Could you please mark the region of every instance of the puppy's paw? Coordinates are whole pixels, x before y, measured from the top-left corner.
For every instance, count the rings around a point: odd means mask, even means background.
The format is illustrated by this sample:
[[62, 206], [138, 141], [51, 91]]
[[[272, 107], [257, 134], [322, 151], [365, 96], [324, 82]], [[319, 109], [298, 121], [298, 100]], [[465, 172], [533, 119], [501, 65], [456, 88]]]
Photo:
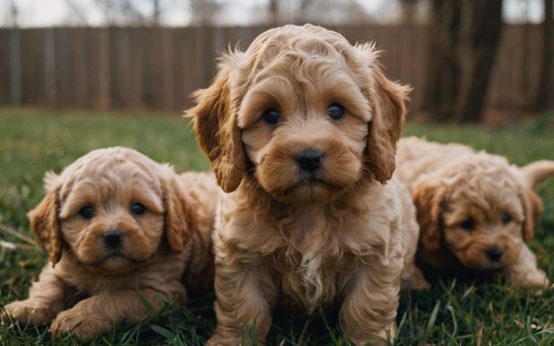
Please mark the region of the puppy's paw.
[[102, 317], [89, 312], [82, 311], [78, 309], [70, 309], [60, 313], [52, 323], [50, 327], [50, 332], [56, 336], [61, 336], [66, 333], [71, 332], [75, 337], [81, 341], [87, 341], [92, 340], [95, 336], [106, 332], [112, 329], [113, 325], [111, 322]]
[[532, 291], [533, 292], [538, 295], [542, 295], [543, 291], [549, 288], [551, 284], [545, 273], [540, 270], [535, 270], [524, 274], [518, 273], [519, 275], [515, 276], [514, 274], [510, 279], [511, 283], [511, 287], [516, 289], [520, 288]]
[[550, 284], [549, 280], [548, 279], [545, 274], [541, 271], [535, 271], [537, 272], [532, 272], [527, 275], [522, 279], [520, 283], [520, 287], [529, 288], [547, 288]]
[[[208, 346], [232, 346], [243, 345], [244, 343], [242, 338], [236, 337], [231, 337], [223, 335], [218, 334], [214, 334], [207, 342], [205, 345]], [[247, 346], [249, 343], [246, 342]]]
[[356, 338], [350, 337], [350, 342], [354, 345], [365, 345], [380, 346], [384, 346], [388, 345], [387, 341], [388, 340], [379, 336], [368, 336], [370, 337], [360, 338]]
[[349, 333], [349, 338], [351, 343], [355, 345], [376, 345], [383, 346], [387, 345], [394, 340], [397, 330], [396, 323], [392, 322], [389, 326], [382, 330], [371, 333], [369, 333], [365, 330], [351, 330]]
[[57, 313], [61, 308], [58, 309], [54, 307], [48, 307], [42, 302], [35, 302], [29, 299], [28, 300], [18, 301], [8, 304], [0, 314], [1, 321], [3, 325], [9, 325], [16, 321], [25, 324], [29, 323], [35, 325], [44, 325], [50, 323], [55, 317]]

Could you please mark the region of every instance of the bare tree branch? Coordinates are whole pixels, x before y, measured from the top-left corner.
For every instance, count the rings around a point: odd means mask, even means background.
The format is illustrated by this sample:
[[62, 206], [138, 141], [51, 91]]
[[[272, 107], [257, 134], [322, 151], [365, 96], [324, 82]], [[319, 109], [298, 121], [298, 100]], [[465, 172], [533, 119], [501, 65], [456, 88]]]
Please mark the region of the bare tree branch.
[[14, 28], [18, 27], [19, 21], [19, 16], [18, 18], [19, 11], [17, 6], [15, 2], [15, 0], [11, 0], [10, 3], [9, 17], [10, 19], [10, 26], [14, 27]]
[[95, 0], [96, 5], [103, 14], [106, 24], [111, 25], [142, 25], [146, 22], [145, 17], [135, 4], [137, 3], [130, 0]]
[[215, 0], [189, 0], [189, 7], [191, 15], [191, 24], [201, 26], [209, 25], [214, 24], [215, 18], [218, 13], [222, 7], [222, 2]]
[[76, 0], [65, 0], [65, 3], [67, 7], [68, 11], [68, 15], [70, 23], [75, 24], [86, 26], [88, 25], [88, 19], [86, 14], [86, 10], [83, 9], [81, 5], [79, 5], [74, 1]]

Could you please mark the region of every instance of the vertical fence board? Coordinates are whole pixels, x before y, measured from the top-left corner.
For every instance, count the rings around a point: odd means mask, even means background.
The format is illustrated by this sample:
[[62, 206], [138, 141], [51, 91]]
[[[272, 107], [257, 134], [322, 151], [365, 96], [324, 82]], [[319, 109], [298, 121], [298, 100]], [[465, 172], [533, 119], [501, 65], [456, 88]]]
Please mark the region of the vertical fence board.
[[10, 89], [10, 102], [15, 105], [20, 105], [22, 102], [22, 67], [21, 38], [21, 30], [15, 29], [9, 31], [9, 69]]
[[[98, 94], [96, 102], [97, 108], [102, 109], [108, 109], [112, 106], [110, 76], [111, 72], [110, 55], [110, 29], [99, 29], [98, 32], [99, 37], [98, 38], [97, 54], [98, 58], [98, 70], [97, 74], [98, 78]], [[95, 71], [91, 71], [92, 74]]]
[[10, 40], [9, 31], [5, 30], [0, 30], [0, 105], [5, 105], [10, 104], [10, 91], [11, 87], [10, 82]]
[[42, 85], [44, 89], [43, 93], [44, 97], [44, 101], [50, 108], [56, 107], [57, 103], [57, 99], [56, 70], [56, 35], [54, 29], [46, 29], [44, 33], [43, 49], [44, 55], [44, 72]]

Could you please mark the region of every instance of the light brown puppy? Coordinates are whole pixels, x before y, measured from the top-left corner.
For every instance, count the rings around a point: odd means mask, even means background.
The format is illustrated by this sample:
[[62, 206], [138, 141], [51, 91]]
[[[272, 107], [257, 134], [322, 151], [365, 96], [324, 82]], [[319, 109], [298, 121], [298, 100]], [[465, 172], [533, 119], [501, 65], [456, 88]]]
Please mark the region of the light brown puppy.
[[235, 51], [222, 56], [217, 76], [211, 86], [195, 93], [197, 106], [187, 112], [193, 119], [199, 143], [208, 156], [220, 184], [228, 194], [222, 198], [217, 218], [214, 245], [217, 269], [215, 278], [217, 327], [208, 345], [240, 345], [244, 329], [255, 328], [258, 340], [263, 343], [270, 327], [272, 308], [281, 303], [294, 306], [310, 313], [333, 302], [341, 303], [340, 316], [349, 338], [359, 344], [394, 337], [401, 275], [409, 279], [418, 231], [413, 205], [405, 188], [390, 179], [395, 167], [394, 154], [404, 121], [408, 89], [385, 78], [377, 61], [377, 54], [371, 45], [364, 44], [353, 46], [340, 34], [314, 25], [281, 27], [261, 33], [245, 52]]
[[421, 230], [418, 252], [418, 264], [429, 279], [433, 280], [443, 276], [450, 276], [478, 281], [489, 280], [494, 273], [500, 272], [505, 274], [510, 284], [516, 287], [546, 287], [550, 283], [543, 271], [537, 268], [536, 258], [525, 243], [533, 238], [534, 226], [542, 211], [542, 204], [538, 196], [533, 192], [533, 188], [554, 175], [554, 161], [538, 161], [521, 168], [512, 165], [503, 157], [482, 152], [476, 152], [467, 146], [459, 144], [440, 144], [411, 137], [401, 139], [398, 152], [396, 176], [410, 188], [418, 215], [418, 220]]
[[211, 233], [219, 188], [210, 174], [189, 173], [178, 176], [170, 166], [157, 163], [135, 150], [117, 147], [92, 151], [64, 169], [60, 175], [49, 173], [45, 178], [47, 194], [38, 206], [28, 214], [31, 226], [40, 244], [48, 253], [50, 260], [30, 290], [29, 298], [8, 304], [3, 313], [4, 322], [17, 321], [39, 325], [50, 324], [51, 332], [57, 334], [71, 331], [80, 340], [88, 340], [100, 333], [108, 331], [119, 321], [138, 322], [157, 312], [166, 304], [178, 305], [188, 299], [180, 278], [185, 277], [187, 288], [197, 290], [209, 288], [213, 281], [213, 263], [211, 245]]

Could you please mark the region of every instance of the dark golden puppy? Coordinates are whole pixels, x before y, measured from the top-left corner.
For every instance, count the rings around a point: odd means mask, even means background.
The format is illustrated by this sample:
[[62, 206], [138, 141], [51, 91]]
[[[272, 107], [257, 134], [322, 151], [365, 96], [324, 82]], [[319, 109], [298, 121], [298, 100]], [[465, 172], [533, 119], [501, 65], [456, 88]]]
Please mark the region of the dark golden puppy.
[[167, 303], [178, 305], [188, 298], [181, 281], [182, 274], [187, 277], [187, 287], [193, 289], [210, 287], [212, 279], [211, 233], [218, 190], [215, 180], [210, 175], [189, 173], [178, 176], [170, 166], [159, 164], [134, 150], [117, 147], [92, 151], [64, 169], [60, 175], [46, 174], [46, 197], [29, 215], [31, 226], [39, 242], [49, 255], [51, 261], [43, 270], [38, 281], [33, 284], [28, 299], [8, 304], [3, 313], [4, 322], [16, 320], [24, 323], [49, 324], [53, 333], [73, 332], [80, 340], [87, 340], [110, 329], [119, 321], [137, 322], [158, 311]]
[[554, 175], [554, 161], [538, 161], [522, 168], [512, 165], [503, 157], [482, 152], [476, 152], [466, 146], [458, 144], [439, 144], [412, 137], [400, 140], [396, 176], [410, 188], [418, 214], [418, 219], [421, 229], [418, 253], [418, 263], [430, 279], [445, 275], [468, 279], [487, 280], [496, 272], [504, 273], [512, 286], [527, 287], [546, 287], [550, 283], [543, 272], [538, 269], [535, 257], [525, 243], [533, 238], [534, 226], [542, 211], [542, 203], [533, 190], [536, 185]]
[[199, 142], [209, 158], [220, 184], [228, 194], [222, 198], [214, 239], [216, 262], [217, 328], [209, 344], [235, 345], [241, 343], [246, 328], [255, 328], [259, 342], [264, 342], [271, 323], [271, 310], [278, 304], [293, 305], [309, 313], [337, 301], [341, 305], [340, 316], [350, 339], [359, 344], [395, 337], [395, 321], [401, 277], [410, 279], [418, 232], [413, 205], [405, 188], [390, 179], [395, 166], [394, 154], [403, 123], [408, 89], [385, 78], [378, 65], [376, 53], [371, 45], [352, 45], [340, 34], [315, 26], [307, 25], [276, 28], [261, 34], [245, 52], [234, 51], [222, 57], [217, 77], [210, 87], [196, 93], [197, 106], [188, 112], [193, 119]]

